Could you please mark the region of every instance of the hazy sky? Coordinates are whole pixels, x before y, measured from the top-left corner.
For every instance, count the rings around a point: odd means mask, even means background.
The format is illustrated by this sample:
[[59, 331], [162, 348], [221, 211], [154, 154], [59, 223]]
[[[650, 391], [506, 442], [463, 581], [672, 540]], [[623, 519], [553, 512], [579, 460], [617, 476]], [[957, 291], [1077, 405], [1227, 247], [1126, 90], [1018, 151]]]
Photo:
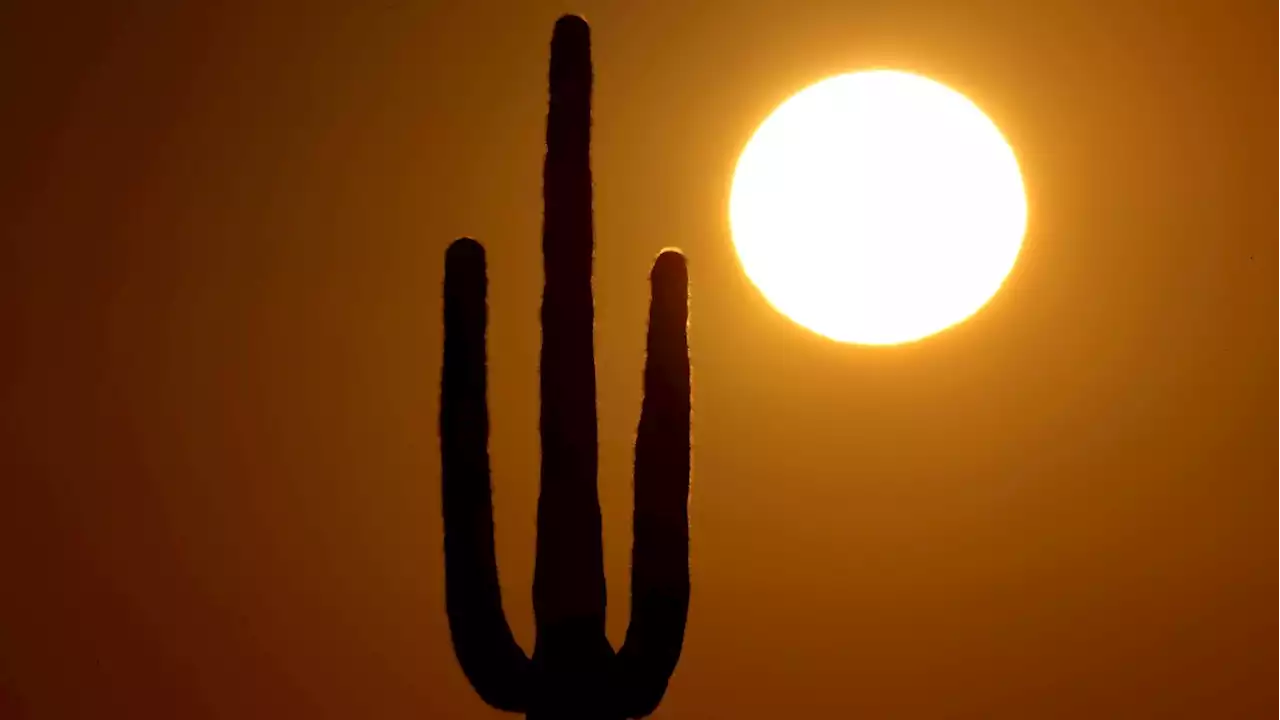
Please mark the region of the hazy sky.
[[[0, 14], [0, 330], [0, 716], [7, 718], [491, 718], [452, 658], [444, 608], [437, 427], [443, 249], [455, 236], [476, 236], [489, 247], [492, 440], [498, 549], [506, 609], [519, 641], [532, 646], [531, 587], [536, 489], [540, 183], [549, 30], [560, 12], [582, 12], [594, 26], [597, 356], [602, 500], [613, 641], [625, 632], [630, 538], [630, 454], [639, 408], [648, 265], [661, 247], [681, 246], [690, 258], [694, 378], [693, 595], [684, 655], [657, 718], [1246, 718], [1273, 712], [1276, 495], [1276, 226], [1272, 194], [1276, 5], [1262, 1], [1077, 0], [494, 2], [295, 3], [6, 3]], [[776, 315], [737, 269], [728, 233], [726, 197], [736, 156], [758, 123], [789, 94], [824, 76], [872, 65], [920, 71], [969, 95], [999, 125], [1019, 155], [1031, 204], [1028, 243], [1006, 289], [970, 322], [916, 345], [875, 349], [833, 344]]]

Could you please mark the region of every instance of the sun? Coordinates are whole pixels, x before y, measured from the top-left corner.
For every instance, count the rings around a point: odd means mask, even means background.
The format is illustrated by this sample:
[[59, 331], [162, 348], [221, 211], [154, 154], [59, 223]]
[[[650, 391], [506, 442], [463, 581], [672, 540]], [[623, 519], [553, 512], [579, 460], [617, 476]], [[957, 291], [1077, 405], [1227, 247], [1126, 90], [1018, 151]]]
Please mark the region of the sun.
[[777, 108], [756, 131], [740, 156], [733, 179], [729, 212], [734, 243], [745, 273], [777, 310], [807, 328], [836, 341], [876, 345], [898, 344], [923, 338], [969, 318], [992, 298], [1015, 264], [1027, 226], [1027, 204], [1020, 170], [1013, 150], [993, 122], [967, 97], [929, 78], [901, 71], [877, 70], [834, 76], [804, 89]]

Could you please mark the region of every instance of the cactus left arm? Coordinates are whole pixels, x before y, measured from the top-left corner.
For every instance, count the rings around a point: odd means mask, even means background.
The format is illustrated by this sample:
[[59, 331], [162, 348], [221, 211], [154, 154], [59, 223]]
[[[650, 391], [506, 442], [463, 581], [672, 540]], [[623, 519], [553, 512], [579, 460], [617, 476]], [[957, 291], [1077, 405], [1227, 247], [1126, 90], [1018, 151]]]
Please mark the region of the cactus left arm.
[[529, 660], [515, 641], [502, 609], [494, 543], [488, 443], [489, 423], [486, 394], [485, 334], [487, 317], [485, 256], [481, 244], [465, 237], [453, 243], [446, 254], [444, 358], [440, 410], [443, 509], [445, 532], [446, 607], [455, 651], [464, 672], [480, 696], [493, 707], [512, 712], [525, 712], [528, 704]]

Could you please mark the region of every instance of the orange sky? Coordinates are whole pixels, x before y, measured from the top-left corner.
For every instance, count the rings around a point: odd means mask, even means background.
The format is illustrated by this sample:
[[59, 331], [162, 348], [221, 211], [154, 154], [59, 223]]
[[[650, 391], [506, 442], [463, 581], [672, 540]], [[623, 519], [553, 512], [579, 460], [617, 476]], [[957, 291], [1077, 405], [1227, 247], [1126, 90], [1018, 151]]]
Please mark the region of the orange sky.
[[[487, 243], [490, 280], [490, 387], [497, 538], [505, 605], [518, 640], [530, 647], [537, 428], [540, 183], [549, 31], [560, 12], [582, 12], [593, 25], [595, 67], [596, 293], [602, 507], [613, 641], [625, 632], [630, 538], [630, 454], [639, 408], [648, 265], [661, 247], [680, 246], [690, 257], [694, 378], [693, 593], [685, 651], [657, 718], [1246, 718], [1273, 712], [1275, 553], [1276, 450], [1275, 219], [1270, 201], [1276, 6], [1260, 1], [988, 0], [497, 3], [211, 3], [197, 10], [171, 2], [94, 3], [83, 9], [8, 2], [0, 13], [0, 198], [0, 316], [7, 341], [0, 362], [0, 716], [7, 718], [496, 718], [472, 692], [452, 656], [445, 617], [436, 425], [444, 247], [463, 234]], [[737, 269], [728, 235], [726, 197], [738, 151], [774, 105], [824, 75], [875, 65], [920, 71], [965, 93], [987, 111], [1020, 155], [1032, 215], [1027, 244], [1007, 288], [971, 321], [919, 344], [876, 350], [826, 342], [773, 312]]]

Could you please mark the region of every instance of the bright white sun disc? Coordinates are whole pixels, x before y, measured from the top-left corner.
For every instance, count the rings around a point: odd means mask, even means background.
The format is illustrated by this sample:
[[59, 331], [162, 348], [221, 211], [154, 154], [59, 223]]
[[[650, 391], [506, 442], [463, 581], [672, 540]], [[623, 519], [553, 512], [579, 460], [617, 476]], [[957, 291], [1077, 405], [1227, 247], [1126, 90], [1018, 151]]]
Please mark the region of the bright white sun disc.
[[883, 345], [917, 340], [958, 323], [975, 313], [996, 293], [1016, 261], [1026, 228], [1028, 206], [1015, 154], [993, 122], [965, 96], [923, 76], [898, 71], [878, 70], [835, 76], [804, 89], [777, 108], [758, 129], [741, 154], [734, 176], [729, 207], [734, 244], [745, 272], [775, 308], [803, 326], [837, 341]]

